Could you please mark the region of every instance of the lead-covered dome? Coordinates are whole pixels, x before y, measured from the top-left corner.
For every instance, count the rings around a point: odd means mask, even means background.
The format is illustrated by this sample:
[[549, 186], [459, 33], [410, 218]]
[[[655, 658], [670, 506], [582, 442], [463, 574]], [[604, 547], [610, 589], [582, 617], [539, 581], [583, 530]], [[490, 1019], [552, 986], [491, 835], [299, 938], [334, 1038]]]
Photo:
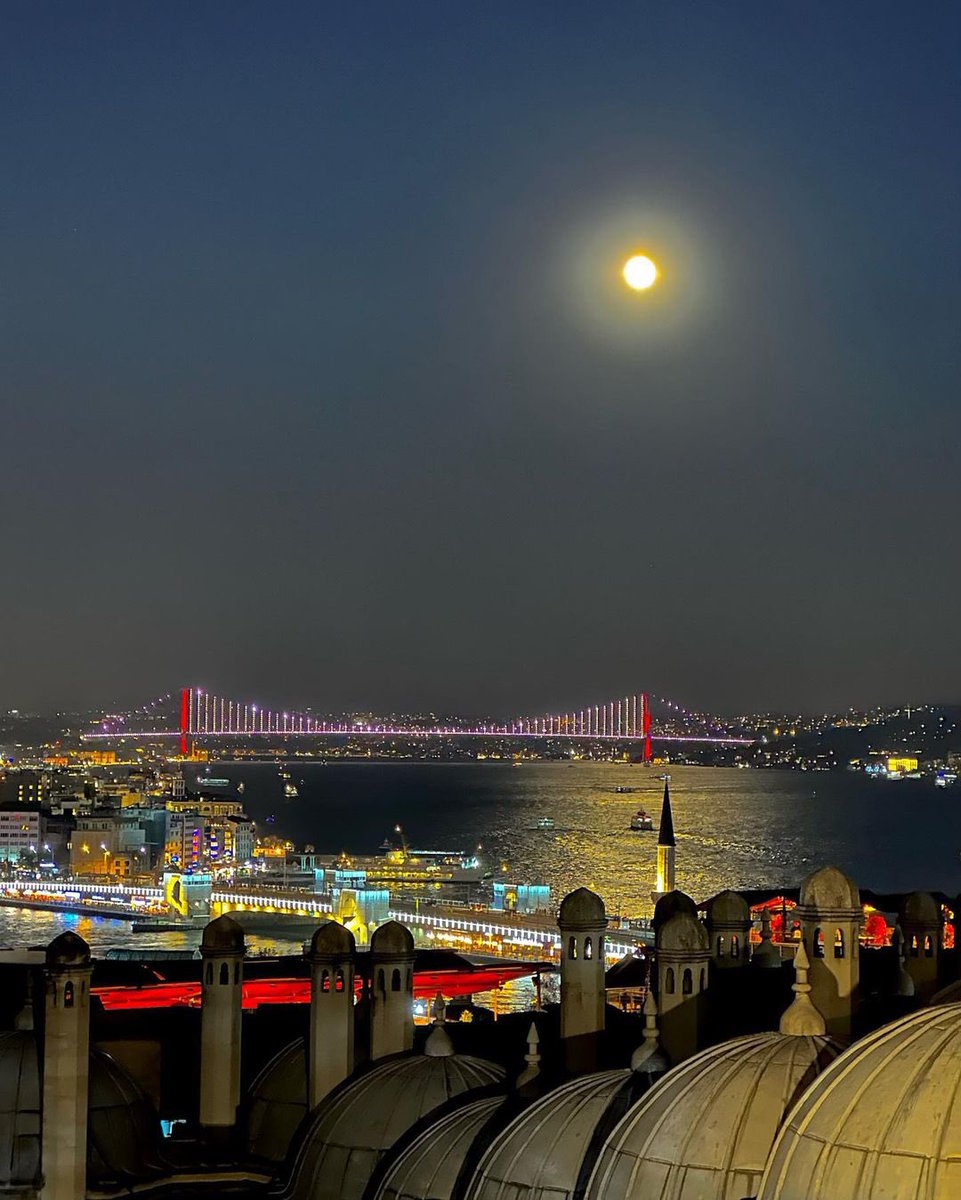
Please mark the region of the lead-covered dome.
[[304, 1040], [298, 1039], [280, 1051], [263, 1069], [251, 1085], [247, 1101], [246, 1142], [249, 1153], [257, 1158], [278, 1163], [285, 1158], [296, 1130], [308, 1112], [306, 1051]]
[[593, 1154], [605, 1134], [642, 1091], [647, 1081], [629, 1070], [615, 1070], [585, 1076], [566, 1083], [538, 1100], [499, 1133], [483, 1156], [465, 1193], [465, 1200], [537, 1200], [545, 1196], [553, 1200], [566, 1200], [582, 1190], [593, 1162]]
[[[94, 1050], [90, 1057], [88, 1104], [88, 1177], [94, 1185], [114, 1185], [146, 1180], [164, 1170], [159, 1154], [160, 1124], [155, 1112], [143, 1093], [108, 1054]], [[41, 1077], [36, 1035], [32, 1030], [0, 1032], [0, 1191], [38, 1186], [41, 1174]]]
[[696, 1055], [666, 1075], [624, 1117], [605, 1141], [587, 1189], [587, 1200], [738, 1200], [755, 1195], [760, 1177], [779, 1128], [787, 1112], [814, 1079], [840, 1052], [840, 1046], [828, 1038], [767, 1033], [734, 1039]]
[[386, 1060], [333, 1092], [314, 1110], [301, 1138], [295, 1160], [291, 1188], [286, 1189], [293, 1200], [360, 1200], [381, 1158], [422, 1119], [457, 1096], [502, 1083], [505, 1071], [495, 1064], [474, 1057], [452, 1054], [444, 1056], [405, 1056]]
[[788, 1117], [776, 1141], [758, 1195], [761, 1200], [950, 1200], [961, 1195], [961, 1004], [926, 1009], [877, 1031], [845, 1051], [815, 1082]]
[[451, 1200], [468, 1155], [487, 1124], [505, 1101], [505, 1096], [484, 1096], [459, 1106], [428, 1126], [390, 1164], [373, 1194], [373, 1200]]

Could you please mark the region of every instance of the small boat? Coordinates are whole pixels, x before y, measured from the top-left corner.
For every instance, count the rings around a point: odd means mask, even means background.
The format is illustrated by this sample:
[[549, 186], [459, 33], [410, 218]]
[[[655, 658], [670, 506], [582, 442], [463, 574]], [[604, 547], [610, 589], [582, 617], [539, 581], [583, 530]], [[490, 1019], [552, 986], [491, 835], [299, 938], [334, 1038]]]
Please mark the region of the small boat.
[[536, 828], [543, 830], [550, 830], [555, 828], [555, 823], [553, 819], [549, 817], [540, 817], [536, 823]]
[[284, 795], [288, 798], [297, 798], [299, 795], [299, 790], [293, 783], [289, 782], [284, 785]]
[[614, 788], [615, 793], [622, 794], [634, 793], [640, 790], [638, 787], [623, 785], [619, 785]]
[[634, 831], [653, 831], [654, 827], [653, 818], [641, 808], [631, 819], [630, 828]]

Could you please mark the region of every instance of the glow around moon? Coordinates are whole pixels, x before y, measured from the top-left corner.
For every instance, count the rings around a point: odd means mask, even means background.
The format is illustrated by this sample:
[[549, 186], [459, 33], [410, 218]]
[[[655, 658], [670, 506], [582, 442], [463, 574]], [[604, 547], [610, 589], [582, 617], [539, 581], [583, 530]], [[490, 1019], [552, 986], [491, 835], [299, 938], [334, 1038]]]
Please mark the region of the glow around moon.
[[635, 290], [644, 290], [652, 286], [657, 279], [658, 273], [656, 265], [649, 257], [642, 255], [631, 257], [623, 266], [623, 276], [628, 286]]

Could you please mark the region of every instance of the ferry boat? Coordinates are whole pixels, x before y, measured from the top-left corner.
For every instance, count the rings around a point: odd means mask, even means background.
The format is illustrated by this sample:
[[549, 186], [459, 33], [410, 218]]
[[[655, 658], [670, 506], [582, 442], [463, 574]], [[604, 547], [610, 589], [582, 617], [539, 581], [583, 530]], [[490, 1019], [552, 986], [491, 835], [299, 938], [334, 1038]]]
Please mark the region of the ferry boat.
[[299, 790], [293, 783], [287, 782], [284, 786], [284, 793], [285, 797], [290, 799], [299, 797]]
[[469, 854], [462, 851], [410, 849], [401, 828], [395, 830], [400, 836], [400, 846], [385, 838], [377, 855], [356, 856], [343, 853], [330, 864], [335, 870], [364, 872], [368, 882], [386, 883], [395, 889], [439, 886], [446, 883], [478, 884], [491, 877], [477, 854]]
[[555, 821], [549, 817], [540, 817], [536, 823], [536, 828], [542, 830], [551, 830], [555, 828]]
[[631, 819], [630, 828], [634, 831], [653, 831], [654, 827], [653, 818], [641, 808]]

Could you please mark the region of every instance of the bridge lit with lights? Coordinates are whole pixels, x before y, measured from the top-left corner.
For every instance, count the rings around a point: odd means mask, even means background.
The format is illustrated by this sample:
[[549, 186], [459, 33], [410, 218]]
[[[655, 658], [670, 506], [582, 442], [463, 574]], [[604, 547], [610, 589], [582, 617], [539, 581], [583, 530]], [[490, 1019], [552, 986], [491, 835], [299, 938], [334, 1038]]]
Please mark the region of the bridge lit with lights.
[[307, 713], [280, 710], [219, 696], [203, 689], [190, 687], [180, 691], [178, 713], [171, 712], [168, 727], [137, 728], [138, 718], [163, 714], [163, 706], [157, 711], [159, 701], [134, 713], [110, 717], [84, 735], [85, 740], [179, 738], [181, 754], [188, 754], [191, 742], [205, 739], [258, 740], [264, 738], [398, 738], [411, 739], [448, 738], [569, 739], [610, 742], [641, 742], [644, 760], [651, 760], [653, 741], [703, 743], [730, 746], [751, 744], [752, 739], [739, 737], [716, 725], [690, 732], [659, 729], [653, 723], [649, 693], [640, 692], [565, 712], [517, 717], [503, 722], [374, 721], [361, 719], [323, 719]]

